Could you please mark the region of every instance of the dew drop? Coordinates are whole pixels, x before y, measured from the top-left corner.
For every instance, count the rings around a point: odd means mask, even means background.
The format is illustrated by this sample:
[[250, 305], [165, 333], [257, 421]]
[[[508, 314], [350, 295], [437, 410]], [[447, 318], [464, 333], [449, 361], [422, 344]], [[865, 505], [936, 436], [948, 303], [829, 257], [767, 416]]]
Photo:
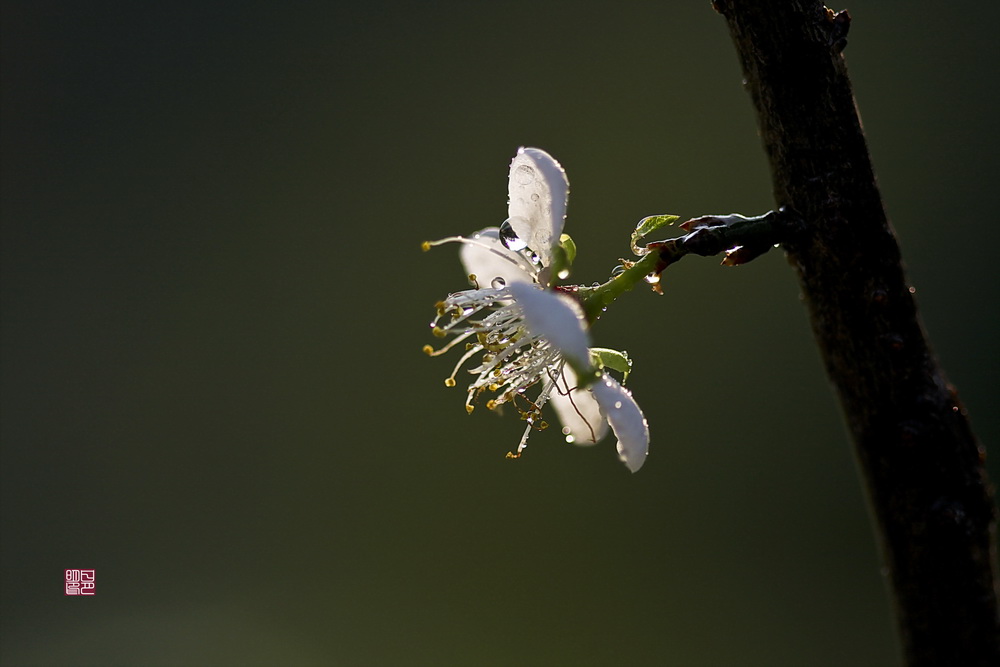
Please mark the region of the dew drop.
[[512, 251], [520, 251], [527, 247], [527, 243], [518, 237], [509, 221], [505, 220], [501, 225], [499, 231], [499, 239], [505, 247]]
[[646, 282], [652, 285], [655, 285], [659, 283], [661, 278], [660, 274], [655, 272], [651, 272], [644, 278], [645, 282]]
[[570, 434], [565, 436], [565, 440], [566, 442], [571, 444], [575, 442], [575, 438], [574, 436]]
[[497, 276], [492, 280], [491, 285], [494, 289], [501, 289], [506, 286], [506, 282], [503, 277]]
[[558, 271], [557, 275], [560, 280], [564, 280], [569, 277], [570, 273], [568, 269], [563, 268], [559, 271]]

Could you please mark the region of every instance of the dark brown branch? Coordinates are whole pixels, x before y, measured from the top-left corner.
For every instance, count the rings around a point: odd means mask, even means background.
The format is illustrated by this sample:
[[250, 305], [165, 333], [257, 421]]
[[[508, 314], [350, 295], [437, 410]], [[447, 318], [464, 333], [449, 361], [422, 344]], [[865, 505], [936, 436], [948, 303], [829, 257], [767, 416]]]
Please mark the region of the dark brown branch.
[[996, 582], [995, 509], [983, 463], [985, 453], [971, 431], [964, 408], [937, 363], [920, 324], [912, 292], [903, 272], [899, 247], [882, 205], [842, 54], [850, 20], [846, 12], [836, 14], [811, 0], [717, 0], [715, 7], [727, 20], [757, 113], [760, 133], [770, 162], [776, 203], [802, 219], [801, 231], [782, 245], [798, 274], [822, 357], [839, 396], [867, 484], [892, 584], [906, 660], [910, 665], [1000, 665], [1000, 629]]

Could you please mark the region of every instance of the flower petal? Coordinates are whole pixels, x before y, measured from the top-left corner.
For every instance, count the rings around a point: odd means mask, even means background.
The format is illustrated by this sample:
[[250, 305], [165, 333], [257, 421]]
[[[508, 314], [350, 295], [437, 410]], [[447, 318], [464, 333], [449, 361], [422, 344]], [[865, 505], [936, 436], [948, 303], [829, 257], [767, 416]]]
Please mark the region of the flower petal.
[[584, 369], [591, 367], [589, 351], [589, 337], [584, 325], [585, 319], [582, 309], [578, 303], [569, 296], [545, 290], [520, 282], [515, 282], [509, 286], [512, 295], [522, 310], [525, 324], [531, 334], [543, 337], [552, 345], [562, 352], [563, 357], [579, 368]]
[[552, 246], [558, 243], [562, 232], [566, 211], [568, 195], [568, 181], [564, 170], [552, 156], [540, 149], [520, 147], [511, 164], [509, 175], [509, 198], [508, 207], [509, 223], [519, 238], [527, 243], [528, 247], [537, 254], [542, 265], [548, 267], [551, 261]]
[[649, 440], [648, 424], [641, 410], [629, 392], [610, 376], [605, 374], [590, 388], [600, 405], [618, 439], [617, 448], [620, 458], [633, 473], [641, 468], [648, 454]]
[[577, 388], [577, 375], [567, 364], [563, 369], [563, 373], [552, 392], [549, 401], [555, 410], [560, 421], [564, 428], [564, 434], [572, 437], [573, 444], [590, 446], [597, 443], [607, 434], [608, 424], [592, 392], [588, 389]]
[[507, 249], [499, 240], [499, 228], [489, 227], [472, 235], [471, 240], [482, 245], [463, 243], [460, 252], [460, 258], [467, 275], [476, 275], [479, 285], [484, 288], [491, 287], [493, 280], [498, 277], [503, 279], [508, 284], [518, 281], [531, 283], [535, 280], [525, 267], [525, 260], [519, 255]]

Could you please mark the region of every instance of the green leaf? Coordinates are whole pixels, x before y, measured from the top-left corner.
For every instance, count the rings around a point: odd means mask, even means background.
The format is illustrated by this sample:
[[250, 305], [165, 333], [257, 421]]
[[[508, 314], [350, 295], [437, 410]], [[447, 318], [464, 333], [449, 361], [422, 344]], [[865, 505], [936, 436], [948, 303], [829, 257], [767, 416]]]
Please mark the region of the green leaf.
[[631, 236], [631, 246], [633, 253], [639, 256], [647, 254], [648, 250], [637, 246], [637, 241], [645, 236], [662, 227], [671, 224], [679, 219], [679, 216], [671, 215], [656, 215], [646, 217], [640, 220]]
[[619, 372], [623, 374], [623, 385], [631, 371], [632, 365], [632, 361], [626, 352], [607, 348], [590, 348], [591, 358], [595, 366], [602, 369], [606, 367]]
[[555, 284], [560, 281], [565, 280], [569, 276], [571, 267], [576, 255], [576, 248], [575, 244], [567, 234], [562, 234], [560, 238], [560, 243], [553, 247], [551, 264], [552, 274], [551, 284]]
[[575, 243], [571, 237], [567, 234], [563, 233], [560, 238], [559, 246], [562, 247], [566, 254], [568, 265], [572, 265], [576, 258], [577, 250]]

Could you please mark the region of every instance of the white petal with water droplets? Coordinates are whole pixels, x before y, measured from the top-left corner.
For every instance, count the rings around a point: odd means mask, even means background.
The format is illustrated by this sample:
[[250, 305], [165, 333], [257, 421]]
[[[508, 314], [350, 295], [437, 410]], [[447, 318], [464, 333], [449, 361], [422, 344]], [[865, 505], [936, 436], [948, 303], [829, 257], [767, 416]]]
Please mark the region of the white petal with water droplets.
[[490, 227], [473, 234], [471, 239], [483, 245], [463, 244], [460, 251], [460, 259], [467, 274], [476, 275], [480, 287], [489, 288], [495, 278], [500, 277], [508, 284], [516, 281], [532, 283], [534, 279], [525, 267], [526, 260], [508, 249], [499, 241], [499, 230], [495, 227]]
[[618, 440], [617, 449], [620, 458], [633, 473], [639, 470], [644, 463], [648, 453], [649, 441], [649, 431], [647, 422], [641, 410], [629, 392], [610, 376], [605, 373], [591, 388]]
[[532, 334], [544, 337], [568, 359], [581, 368], [590, 367], [589, 337], [585, 328], [585, 318], [581, 306], [569, 296], [544, 290], [519, 282], [509, 285], [512, 296], [522, 309], [525, 325]]
[[[592, 392], [588, 389], [577, 389], [577, 375], [567, 364], [563, 369], [563, 373], [552, 392], [549, 402], [555, 410], [564, 429], [564, 435], [572, 436], [574, 444], [590, 446], [600, 441], [607, 433], [608, 425]], [[567, 387], [570, 391], [567, 395]]]
[[562, 232], [566, 211], [568, 195], [568, 181], [562, 166], [550, 155], [541, 149], [521, 147], [510, 166], [508, 191], [509, 195], [508, 208], [509, 221], [514, 231], [538, 256], [543, 266], [547, 266], [551, 263], [552, 246], [558, 242]]

